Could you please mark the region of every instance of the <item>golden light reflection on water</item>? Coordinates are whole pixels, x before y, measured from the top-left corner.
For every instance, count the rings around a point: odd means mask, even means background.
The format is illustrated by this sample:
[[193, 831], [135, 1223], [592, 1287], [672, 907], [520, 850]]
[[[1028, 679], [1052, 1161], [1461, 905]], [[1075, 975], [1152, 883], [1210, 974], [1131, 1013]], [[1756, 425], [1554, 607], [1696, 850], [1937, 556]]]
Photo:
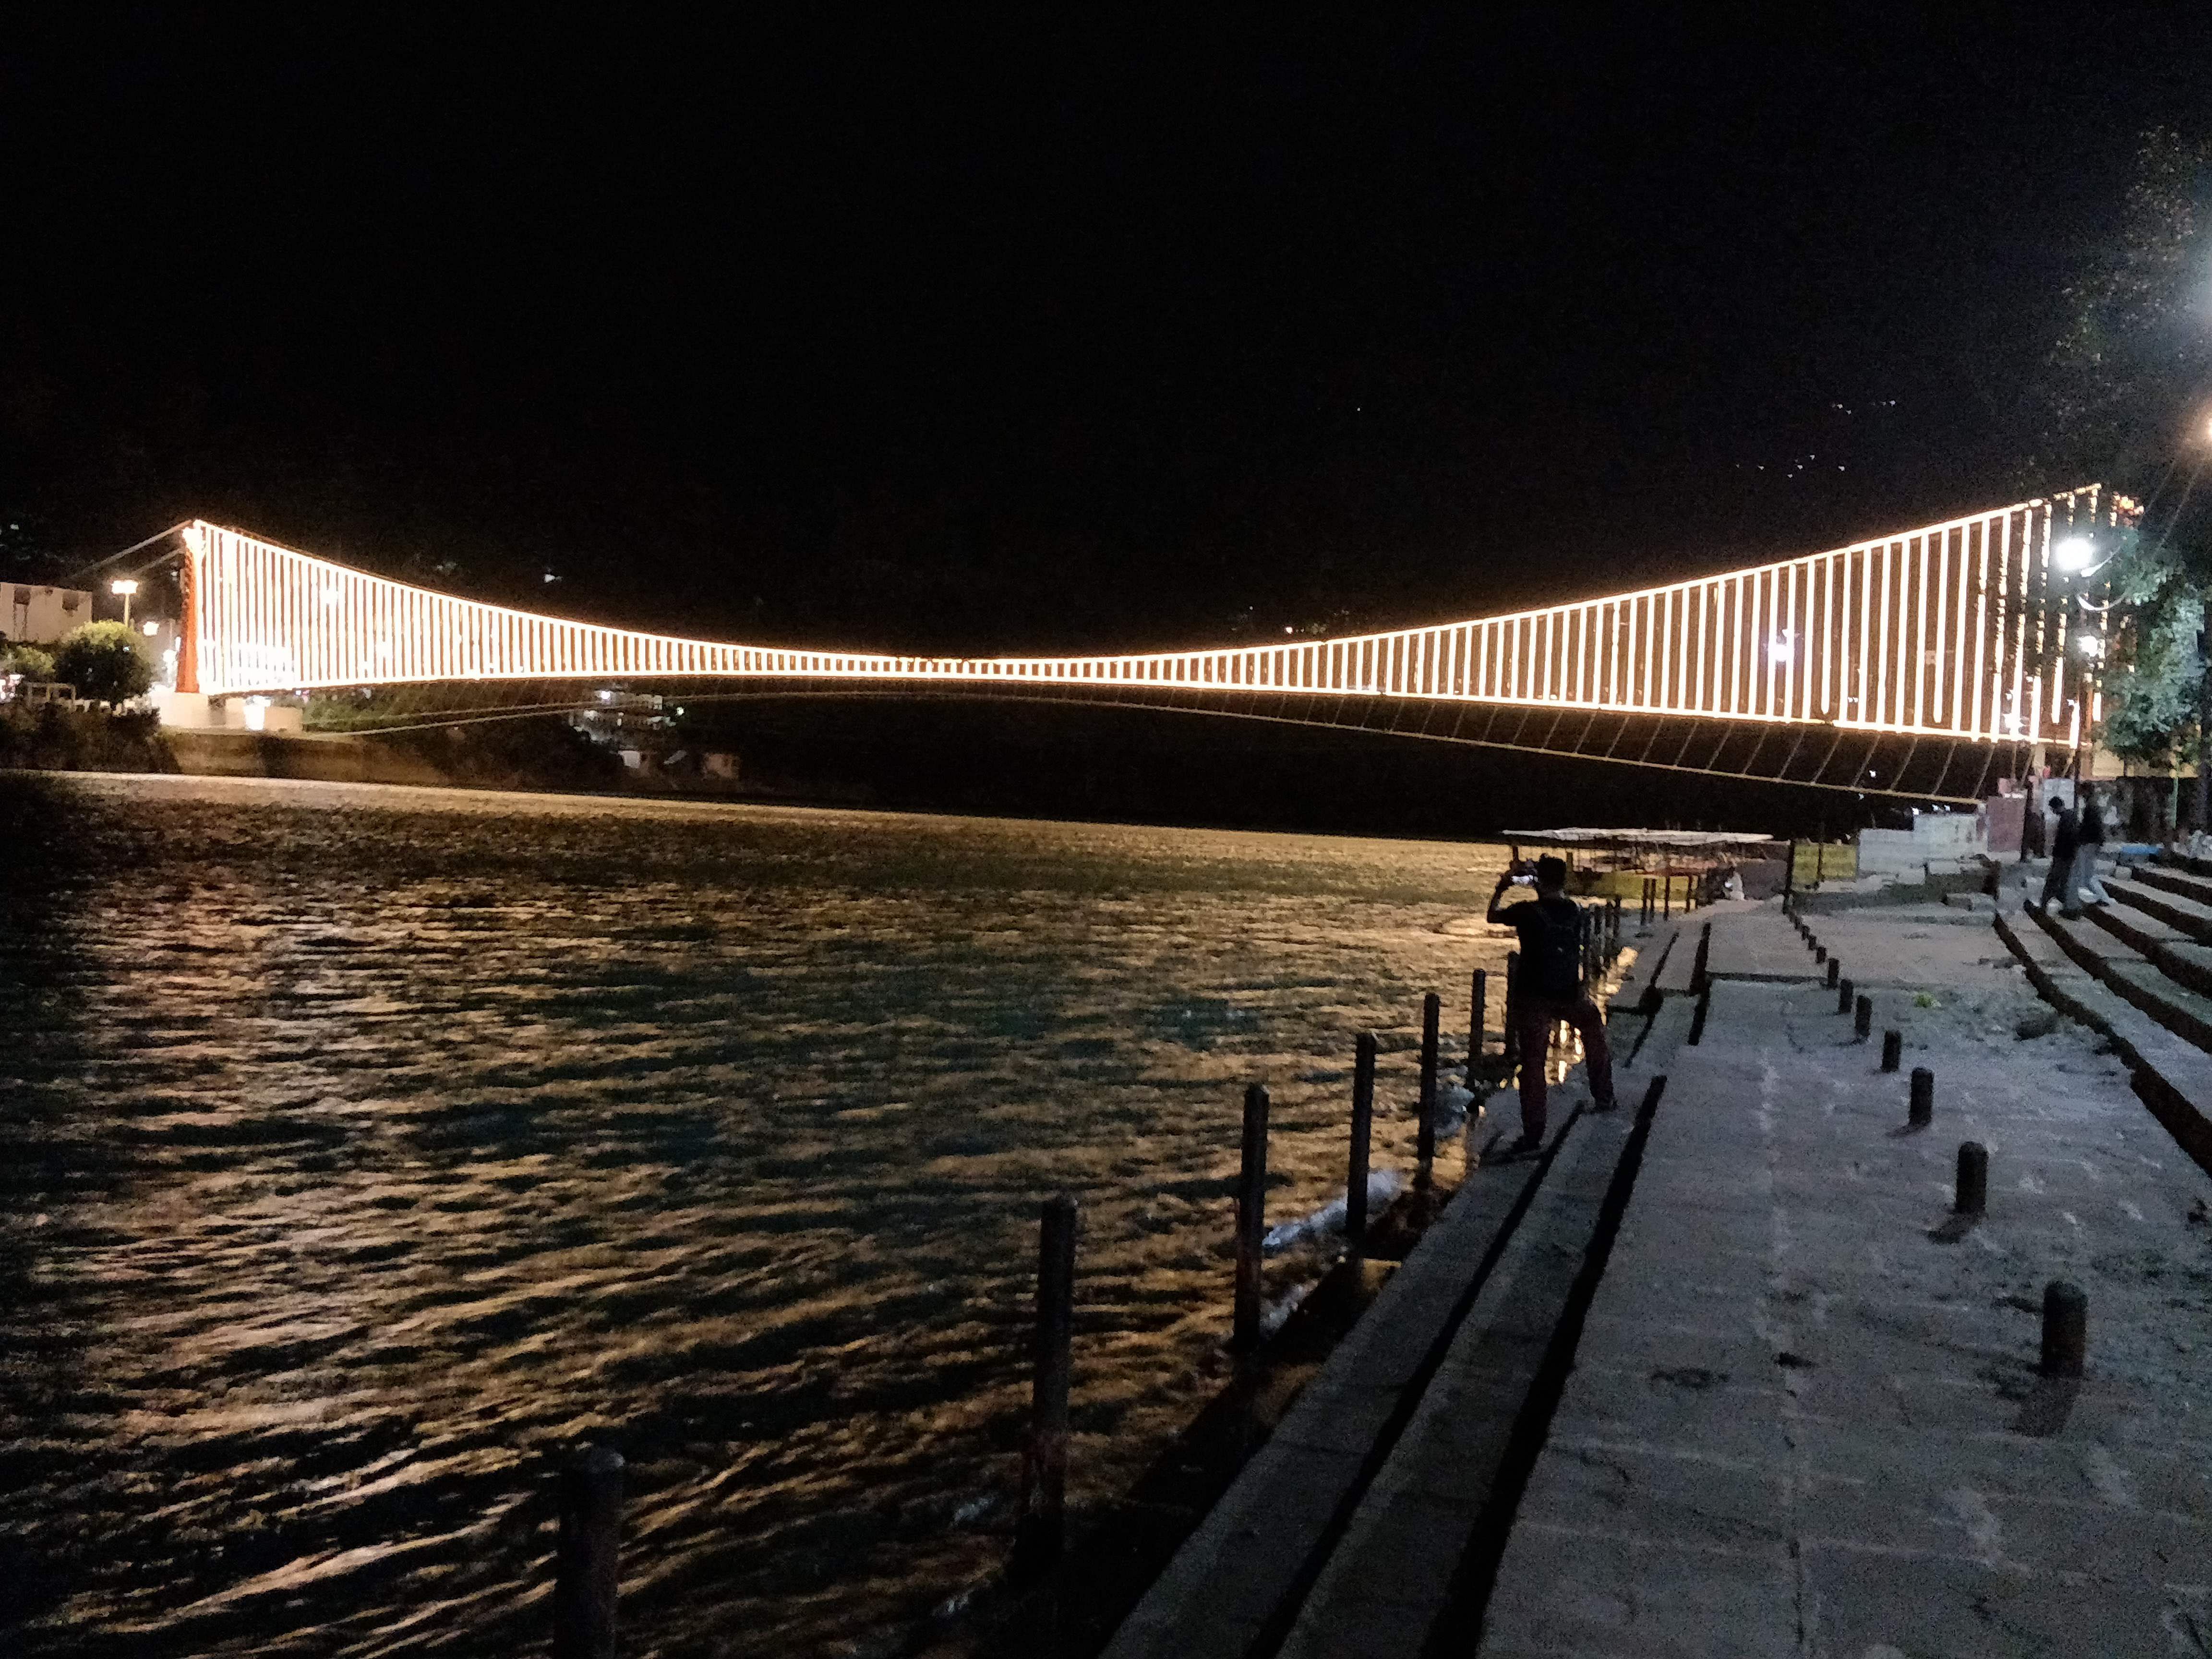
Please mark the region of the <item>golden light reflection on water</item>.
[[[1230, 1194], [1241, 1085], [1263, 1079], [1274, 1095], [1273, 1214], [1318, 1208], [1340, 1180], [1352, 1034], [1371, 1024], [1385, 1036], [1376, 1165], [1408, 1167], [1420, 993], [1436, 988], [1463, 1021], [1468, 974], [1510, 945], [1474, 927], [1498, 865], [1493, 849], [1340, 839], [184, 779], [0, 781], [26, 850], [9, 878], [0, 1025], [10, 1201], [0, 1211], [5, 1480], [20, 1498], [0, 1526], [0, 1620], [60, 1655], [533, 1650], [544, 1634], [546, 1454], [589, 1434], [633, 1460], [624, 1617], [629, 1650], [665, 1654], [853, 1652], [998, 1555], [1026, 1387], [1023, 1349], [1037, 1199], [1064, 1188], [1084, 1200], [1075, 1395], [1075, 1500], [1121, 1486], [1213, 1386], [1227, 1315]], [[1317, 1268], [1312, 1254], [1276, 1263], [1279, 1290]]]

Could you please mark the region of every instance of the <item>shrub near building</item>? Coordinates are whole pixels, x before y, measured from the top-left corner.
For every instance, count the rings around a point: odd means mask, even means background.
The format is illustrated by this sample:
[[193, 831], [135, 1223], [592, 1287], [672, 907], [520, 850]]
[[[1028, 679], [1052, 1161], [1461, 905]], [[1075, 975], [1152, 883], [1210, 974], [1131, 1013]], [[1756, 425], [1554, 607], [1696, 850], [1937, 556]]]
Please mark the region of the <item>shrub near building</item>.
[[117, 706], [144, 693], [152, 684], [152, 667], [131, 630], [116, 622], [94, 622], [75, 629], [62, 641], [53, 657], [54, 672], [58, 678], [74, 687], [81, 699]]

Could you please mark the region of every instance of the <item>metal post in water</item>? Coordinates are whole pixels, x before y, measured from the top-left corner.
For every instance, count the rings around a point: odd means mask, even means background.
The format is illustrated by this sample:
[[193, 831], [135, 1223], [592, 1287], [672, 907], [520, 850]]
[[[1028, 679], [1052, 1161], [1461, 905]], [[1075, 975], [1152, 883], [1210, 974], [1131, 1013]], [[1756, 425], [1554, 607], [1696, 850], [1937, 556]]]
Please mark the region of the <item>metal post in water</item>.
[[558, 1486], [558, 1532], [554, 1607], [553, 1659], [612, 1659], [616, 1652], [620, 1533], [624, 1459], [611, 1448], [586, 1444], [575, 1449], [561, 1470]]
[[[1354, 1077], [1346, 1189], [1346, 1235], [1347, 1256], [1357, 1261], [1363, 1255], [1368, 1220], [1368, 1187], [1377, 1040], [1373, 1031], [1364, 1031], [1356, 1038]], [[1479, 999], [1481, 976], [1477, 975]]]
[[1431, 1184], [1435, 1148], [1440, 1036], [1440, 997], [1434, 992], [1425, 994], [1423, 1006], [1417, 1145], [1416, 1185], [1425, 1188]]
[[1237, 1256], [1232, 1347], [1242, 1353], [1255, 1346], [1260, 1340], [1261, 1275], [1269, 1097], [1263, 1085], [1249, 1085], [1244, 1098], [1237, 1219]]
[[1028, 1577], [1049, 1568], [1060, 1559], [1065, 1534], [1064, 1510], [1070, 1434], [1069, 1420], [1073, 1286], [1078, 1206], [1074, 1198], [1061, 1194], [1046, 1200], [1041, 1207], [1031, 1413], [1012, 1565], [1017, 1577]]

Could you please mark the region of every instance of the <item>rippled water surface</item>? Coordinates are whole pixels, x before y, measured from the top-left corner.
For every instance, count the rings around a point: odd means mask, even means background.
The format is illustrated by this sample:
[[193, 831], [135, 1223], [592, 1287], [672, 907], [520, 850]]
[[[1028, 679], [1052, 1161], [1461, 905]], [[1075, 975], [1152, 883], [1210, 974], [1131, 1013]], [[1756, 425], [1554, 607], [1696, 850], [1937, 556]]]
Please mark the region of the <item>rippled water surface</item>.
[[[628, 1654], [860, 1654], [998, 1559], [1016, 1471], [1036, 1200], [1058, 1188], [1081, 1198], [1075, 1500], [1117, 1490], [1217, 1384], [1240, 1087], [1264, 1079], [1275, 1095], [1273, 1214], [1318, 1206], [1340, 1178], [1352, 1033], [1374, 1024], [1386, 1044], [1378, 1166], [1407, 1164], [1419, 996], [1436, 987], [1462, 1018], [1467, 970], [1503, 960], [1477, 927], [1498, 850], [1438, 844], [252, 781], [0, 777], [0, 1645], [70, 1656], [542, 1652], [550, 1575], [549, 1455], [591, 1436], [632, 1460], [623, 1608]], [[1280, 1262], [1278, 1291], [1314, 1264]]]

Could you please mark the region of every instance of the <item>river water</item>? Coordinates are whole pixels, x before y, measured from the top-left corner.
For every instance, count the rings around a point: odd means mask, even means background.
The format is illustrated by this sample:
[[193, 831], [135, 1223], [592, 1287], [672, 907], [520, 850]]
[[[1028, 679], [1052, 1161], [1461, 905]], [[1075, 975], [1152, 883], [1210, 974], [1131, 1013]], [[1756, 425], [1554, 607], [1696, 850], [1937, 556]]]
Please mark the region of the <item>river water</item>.
[[[629, 1655], [864, 1654], [1002, 1554], [1017, 1470], [1037, 1200], [1059, 1189], [1081, 1199], [1073, 1500], [1119, 1490], [1219, 1383], [1240, 1091], [1263, 1079], [1274, 1095], [1271, 1217], [1310, 1211], [1337, 1190], [1355, 1031], [1382, 1033], [1377, 1167], [1408, 1165], [1420, 993], [1438, 988], [1457, 1027], [1470, 968], [1501, 965], [1504, 946], [1476, 924], [1502, 849], [1431, 843], [248, 781], [0, 776], [0, 1650], [70, 1655], [533, 1653], [546, 1645], [552, 1455], [592, 1437], [631, 1460], [623, 1611]], [[1274, 1264], [1275, 1293], [1318, 1271], [1311, 1255]]]

